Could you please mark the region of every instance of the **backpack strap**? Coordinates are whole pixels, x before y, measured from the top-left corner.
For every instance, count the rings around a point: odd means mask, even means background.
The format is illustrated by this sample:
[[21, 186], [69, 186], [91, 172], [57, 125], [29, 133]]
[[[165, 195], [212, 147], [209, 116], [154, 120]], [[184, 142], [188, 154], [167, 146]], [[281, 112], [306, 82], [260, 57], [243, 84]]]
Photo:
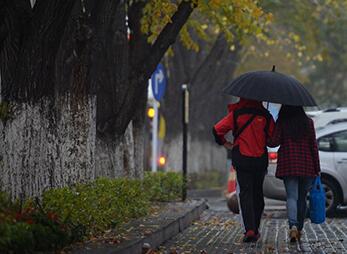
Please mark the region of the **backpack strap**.
[[[271, 116], [269, 112], [265, 109], [257, 108], [240, 108], [242, 109], [235, 110], [234, 113], [233, 117], [234, 125], [234, 140], [236, 140], [244, 129], [251, 123], [256, 116], [263, 116], [266, 120], [266, 124], [264, 130], [266, 136], [268, 135], [268, 131], [270, 122], [270, 118]], [[239, 130], [239, 126], [237, 124], [237, 119], [240, 115], [244, 115], [242, 114], [251, 114], [252, 116]]]
[[254, 120], [257, 115], [255, 114], [253, 114], [252, 117], [250, 117], [246, 123], [239, 129], [238, 128], [236, 132], [234, 132], [234, 140], [236, 140], [239, 136], [246, 128], [246, 127], [250, 125], [253, 120]]

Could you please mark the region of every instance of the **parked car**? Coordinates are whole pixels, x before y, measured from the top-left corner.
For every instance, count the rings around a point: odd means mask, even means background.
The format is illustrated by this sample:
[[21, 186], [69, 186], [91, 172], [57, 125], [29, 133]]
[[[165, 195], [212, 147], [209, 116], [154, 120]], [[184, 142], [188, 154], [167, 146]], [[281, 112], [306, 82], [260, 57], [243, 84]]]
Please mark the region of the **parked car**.
[[346, 122], [347, 120], [347, 108], [343, 107], [339, 107], [341, 108], [334, 108], [323, 110], [314, 111], [310, 111], [306, 112], [308, 116], [310, 116], [314, 121], [316, 130], [317, 129], [319, 129], [329, 124], [333, 124], [339, 122]]
[[[339, 122], [337, 123], [328, 123], [326, 126], [316, 129], [316, 135], [318, 146], [320, 159], [322, 183], [326, 194], [326, 212], [328, 216], [332, 216], [339, 205], [347, 205], [347, 122]], [[269, 166], [267, 175], [264, 182], [264, 195], [269, 198], [281, 200], [286, 200], [286, 196], [283, 181], [275, 177], [277, 158], [277, 149], [271, 149], [269, 152]], [[318, 116], [317, 114], [313, 119]]]

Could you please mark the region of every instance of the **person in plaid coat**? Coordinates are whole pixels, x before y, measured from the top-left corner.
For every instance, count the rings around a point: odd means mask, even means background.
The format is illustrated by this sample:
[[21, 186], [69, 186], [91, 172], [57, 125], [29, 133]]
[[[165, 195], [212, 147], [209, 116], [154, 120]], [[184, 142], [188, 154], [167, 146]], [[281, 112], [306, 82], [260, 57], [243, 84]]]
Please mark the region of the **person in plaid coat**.
[[291, 106], [283, 105], [280, 110], [274, 133], [268, 141], [268, 146], [273, 147], [280, 146], [278, 153], [276, 177], [281, 178], [284, 182], [287, 198], [287, 210], [290, 232], [289, 231], [290, 240], [293, 242], [300, 240], [301, 232], [303, 228], [306, 211], [306, 197], [308, 192], [311, 188], [315, 178], [320, 172], [318, 149], [313, 121], [307, 116], [303, 108], [299, 106]]

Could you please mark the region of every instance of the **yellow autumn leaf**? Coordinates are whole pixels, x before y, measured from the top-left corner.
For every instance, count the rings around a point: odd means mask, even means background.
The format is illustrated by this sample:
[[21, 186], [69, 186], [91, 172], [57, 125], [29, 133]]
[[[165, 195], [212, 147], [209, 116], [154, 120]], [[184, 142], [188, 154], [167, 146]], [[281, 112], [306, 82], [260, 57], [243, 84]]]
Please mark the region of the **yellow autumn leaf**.
[[[270, 25], [272, 20], [272, 14], [266, 11], [262, 8], [257, 0], [195, 0], [190, 1], [197, 6], [186, 24], [186, 28], [181, 30], [180, 39], [187, 48], [195, 50], [199, 48], [198, 43], [194, 40], [192, 35], [197, 35], [204, 40], [211, 40], [205, 33], [210, 33], [216, 35], [222, 31], [231, 46], [236, 38], [241, 42], [245, 39], [242, 37], [256, 35], [258, 39], [267, 41], [270, 38], [264, 32], [266, 27]], [[179, 2], [171, 0], [148, 0], [143, 11], [143, 16], [141, 22], [141, 28], [142, 32], [148, 35], [148, 42], [153, 43], [167, 23], [172, 22], [171, 18], [177, 10]]]

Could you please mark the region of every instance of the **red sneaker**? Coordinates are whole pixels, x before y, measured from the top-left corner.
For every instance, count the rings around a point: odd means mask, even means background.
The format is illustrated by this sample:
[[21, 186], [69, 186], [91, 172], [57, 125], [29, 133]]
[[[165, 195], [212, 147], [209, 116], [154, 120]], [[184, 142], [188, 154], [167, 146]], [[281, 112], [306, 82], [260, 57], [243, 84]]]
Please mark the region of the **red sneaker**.
[[256, 235], [254, 231], [252, 230], [248, 230], [244, 236], [243, 238], [243, 242], [253, 242], [257, 241]]

